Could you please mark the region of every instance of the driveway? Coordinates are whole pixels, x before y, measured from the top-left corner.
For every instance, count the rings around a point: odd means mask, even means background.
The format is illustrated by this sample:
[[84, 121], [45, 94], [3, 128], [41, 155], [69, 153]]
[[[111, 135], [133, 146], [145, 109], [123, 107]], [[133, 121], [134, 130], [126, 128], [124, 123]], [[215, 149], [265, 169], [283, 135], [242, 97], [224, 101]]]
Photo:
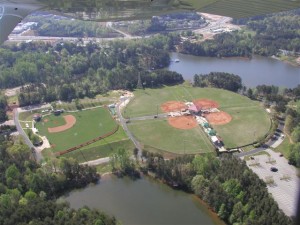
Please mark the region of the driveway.
[[[246, 161], [247, 165], [251, 169], [264, 181], [269, 180], [274, 180], [273, 184], [267, 186], [268, 192], [272, 194], [273, 197], [278, 204], [279, 208], [282, 209], [285, 214], [289, 216], [295, 216], [296, 214], [298, 194], [300, 180], [297, 174], [297, 169], [293, 166], [289, 165], [287, 159], [279, 156], [279, 154], [267, 148], [266, 152], [270, 154], [270, 157], [266, 155], [261, 155], [253, 156], [254, 160], [250, 160]], [[278, 170], [277, 172], [273, 172], [269, 169], [272, 167], [276, 167]], [[259, 164], [254, 166], [250, 164]], [[272, 164], [270, 162], [274, 161]]]

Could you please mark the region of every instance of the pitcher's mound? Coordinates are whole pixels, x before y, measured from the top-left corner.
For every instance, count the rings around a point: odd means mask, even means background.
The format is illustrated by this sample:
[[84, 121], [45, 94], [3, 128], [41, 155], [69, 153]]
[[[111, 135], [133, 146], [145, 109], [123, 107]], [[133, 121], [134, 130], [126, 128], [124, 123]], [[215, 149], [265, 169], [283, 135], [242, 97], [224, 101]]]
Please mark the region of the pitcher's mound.
[[198, 125], [194, 117], [192, 116], [180, 116], [178, 117], [169, 117], [168, 119], [168, 123], [172, 126], [179, 129], [191, 129], [197, 127]]
[[228, 113], [221, 111], [222, 112], [210, 113], [205, 116], [208, 121], [213, 125], [223, 125], [229, 123], [232, 119], [232, 118]]
[[170, 101], [163, 103], [161, 106], [162, 111], [165, 112], [170, 112], [179, 111], [183, 109], [187, 109], [187, 107], [183, 102], [177, 101]]

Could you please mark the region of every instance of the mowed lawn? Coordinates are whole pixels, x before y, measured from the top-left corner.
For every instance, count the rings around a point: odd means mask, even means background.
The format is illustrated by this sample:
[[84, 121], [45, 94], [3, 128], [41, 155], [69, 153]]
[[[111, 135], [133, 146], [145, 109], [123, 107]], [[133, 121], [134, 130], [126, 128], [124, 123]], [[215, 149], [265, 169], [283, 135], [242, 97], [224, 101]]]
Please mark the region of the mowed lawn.
[[[157, 111], [161, 113], [160, 105], [168, 101], [181, 101], [185, 102], [203, 98], [213, 100], [219, 102], [219, 109], [228, 113], [232, 116], [232, 121], [226, 125], [216, 126], [212, 127], [217, 131], [218, 135], [222, 137], [226, 147], [231, 148], [251, 143], [255, 140], [257, 140], [263, 136], [268, 132], [271, 125], [270, 119], [268, 114], [259, 102], [253, 101], [246, 97], [226, 90], [211, 88], [198, 88], [182, 85], [177, 86], [167, 87], [159, 89], [151, 89], [139, 90], [134, 92], [135, 98], [131, 101], [123, 112], [123, 115], [128, 116], [132, 118], [147, 115], [155, 115]], [[147, 135], [143, 135], [143, 130], [132, 129], [130, 125], [130, 128], [136, 137], [144, 136], [144, 139], [152, 139], [151, 136], [156, 134], [161, 129], [160, 126], [156, 126], [152, 133], [147, 130]], [[182, 139], [182, 134], [178, 133], [177, 139]], [[162, 138], [166, 136], [167, 133], [162, 133]]]
[[[43, 118], [41, 122], [36, 123], [36, 127], [39, 131], [40, 134], [46, 136], [52, 146], [52, 151], [55, 152], [67, 149], [81, 144], [85, 142], [93, 139], [97, 137], [105, 134], [111, 131], [116, 127], [116, 123], [111, 116], [107, 109], [102, 107], [94, 109], [81, 111], [73, 113], [69, 113], [65, 112], [59, 116], [50, 115]], [[53, 127], [62, 125], [64, 122], [63, 116], [67, 115], [72, 115], [76, 118], [76, 122], [74, 126], [67, 130], [61, 132], [55, 133], [48, 133], [48, 127]], [[44, 121], [48, 119], [48, 122], [44, 122]]]
[[67, 157], [71, 157], [76, 159], [80, 162], [88, 161], [90, 160], [94, 160], [98, 158], [107, 157], [116, 152], [117, 150], [122, 148], [128, 151], [132, 154], [134, 148], [134, 144], [132, 142], [127, 136], [125, 132], [121, 126], [120, 126], [117, 132], [114, 134], [110, 136], [82, 148], [71, 152], [62, 156]]
[[134, 136], [142, 143], [146, 146], [157, 148], [157, 149], [169, 152], [181, 154], [200, 153], [204, 153], [213, 151], [213, 147], [209, 141], [200, 127], [188, 130], [183, 130], [174, 128], [169, 125], [167, 119], [155, 119], [157, 120], [133, 121], [128, 124], [129, 129], [133, 132]]

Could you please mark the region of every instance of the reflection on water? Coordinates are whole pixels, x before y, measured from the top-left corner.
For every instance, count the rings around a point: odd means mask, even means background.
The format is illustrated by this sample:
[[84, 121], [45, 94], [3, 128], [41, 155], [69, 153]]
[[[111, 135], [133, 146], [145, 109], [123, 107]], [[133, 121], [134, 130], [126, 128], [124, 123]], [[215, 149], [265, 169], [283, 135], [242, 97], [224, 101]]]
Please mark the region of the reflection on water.
[[206, 206], [202, 203], [193, 195], [187, 194], [181, 191], [176, 191], [167, 186], [152, 179], [146, 178], [134, 181], [127, 178], [121, 179], [113, 177], [109, 177], [101, 180], [100, 184], [96, 185], [92, 185], [82, 190], [71, 192], [66, 199], [74, 209], [86, 205], [92, 208], [96, 208], [114, 216], [124, 224], [132, 225], [135, 224], [141, 225], [146, 224], [169, 224], [176, 225], [203, 224], [208, 225], [225, 224], [209, 211]]
[[171, 53], [171, 60], [179, 59], [180, 63], [170, 62], [169, 70], [183, 74], [184, 79], [192, 81], [195, 74], [207, 74], [211, 72], [226, 72], [235, 74], [240, 76], [244, 84], [249, 87], [253, 87], [264, 84], [269, 85], [274, 85], [282, 87], [293, 88], [300, 84], [300, 67], [296, 67], [272, 58], [258, 56], [254, 56], [251, 60], [242, 58], [230, 58], [224, 59], [205, 57], [199, 57], [190, 55], [186, 55], [178, 53]]

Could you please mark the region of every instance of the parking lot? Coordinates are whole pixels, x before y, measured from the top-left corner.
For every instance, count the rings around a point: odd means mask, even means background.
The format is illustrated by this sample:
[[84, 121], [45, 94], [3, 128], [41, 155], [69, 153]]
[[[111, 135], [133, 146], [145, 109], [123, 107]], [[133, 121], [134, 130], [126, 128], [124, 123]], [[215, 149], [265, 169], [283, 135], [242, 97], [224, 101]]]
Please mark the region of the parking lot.
[[[268, 190], [272, 195], [277, 202], [280, 208], [289, 216], [296, 215], [296, 211], [300, 180], [297, 175], [297, 171], [295, 167], [289, 165], [287, 159], [279, 156], [280, 154], [273, 151], [269, 149], [265, 151], [271, 155], [259, 155], [253, 156], [251, 160], [246, 161], [248, 166], [262, 179], [267, 183]], [[276, 172], [271, 171], [271, 167], [275, 167], [279, 170]]]

